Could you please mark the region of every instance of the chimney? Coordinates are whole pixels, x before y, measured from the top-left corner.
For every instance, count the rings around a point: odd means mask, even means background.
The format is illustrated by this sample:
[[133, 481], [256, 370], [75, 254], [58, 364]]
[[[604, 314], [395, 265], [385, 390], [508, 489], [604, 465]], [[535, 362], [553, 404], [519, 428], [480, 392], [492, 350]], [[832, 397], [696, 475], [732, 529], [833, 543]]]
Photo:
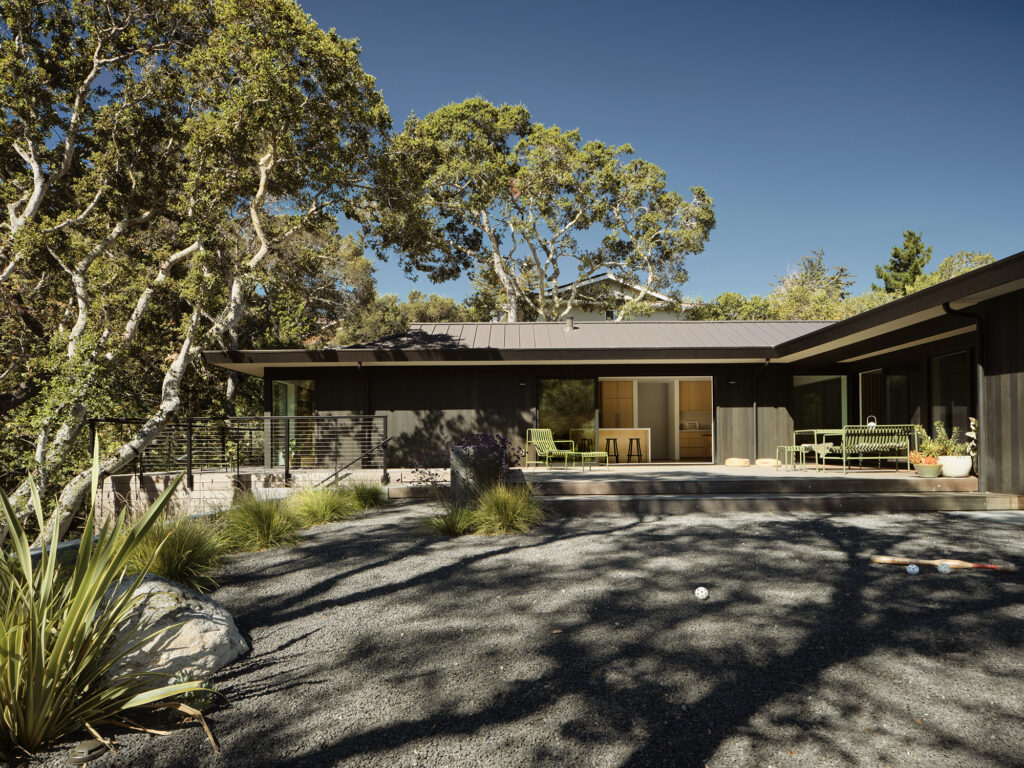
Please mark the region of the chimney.
[[566, 316], [565, 321], [564, 330], [567, 332], [575, 330], [574, 322], [572, 316]]

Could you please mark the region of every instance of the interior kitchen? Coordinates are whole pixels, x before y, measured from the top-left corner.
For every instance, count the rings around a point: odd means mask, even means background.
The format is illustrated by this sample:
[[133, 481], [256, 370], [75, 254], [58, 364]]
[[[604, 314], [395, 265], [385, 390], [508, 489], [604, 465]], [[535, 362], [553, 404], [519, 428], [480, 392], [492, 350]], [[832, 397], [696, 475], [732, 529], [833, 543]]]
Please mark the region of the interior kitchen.
[[711, 377], [690, 377], [669, 379], [641, 378], [601, 378], [598, 382], [599, 429], [598, 442], [601, 450], [608, 450], [613, 458], [618, 453], [618, 463], [682, 462], [691, 463], [711, 463], [713, 455], [713, 406]]

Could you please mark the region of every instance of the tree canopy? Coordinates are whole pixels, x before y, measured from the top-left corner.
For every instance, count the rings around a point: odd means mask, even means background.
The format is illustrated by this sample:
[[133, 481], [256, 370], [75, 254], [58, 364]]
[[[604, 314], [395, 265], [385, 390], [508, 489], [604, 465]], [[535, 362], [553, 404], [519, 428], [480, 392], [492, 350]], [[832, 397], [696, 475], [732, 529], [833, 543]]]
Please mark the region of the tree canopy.
[[925, 268], [932, 255], [932, 247], [924, 245], [921, 233], [908, 230], [903, 233], [904, 238], [902, 246], [895, 246], [892, 250], [889, 263], [876, 266], [876, 277], [884, 282], [881, 288], [873, 286], [874, 290], [883, 290], [888, 293], [905, 295], [916, 280], [922, 276]]
[[[579, 133], [532, 122], [525, 106], [495, 106], [478, 97], [439, 109], [423, 118], [411, 117], [392, 142], [379, 173], [379, 196], [368, 218], [368, 236], [381, 256], [397, 250], [408, 272], [420, 271], [439, 282], [467, 272], [481, 284], [492, 287], [507, 321], [522, 318], [524, 308], [541, 319], [557, 319], [575, 308], [581, 284], [601, 270], [643, 287], [638, 302], [650, 291], [673, 292], [686, 278], [685, 255], [701, 252], [715, 223], [712, 199], [699, 187], [693, 187], [691, 201], [667, 190], [664, 171], [649, 162], [631, 158], [632, 148], [582, 141]], [[594, 229], [596, 245], [583, 248], [579, 236]]]
[[[683, 313], [685, 320], [765, 320], [769, 319], [792, 320], [796, 319], [839, 320], [856, 315], [900, 298], [905, 294], [884, 291], [875, 286], [859, 294], [850, 293], [853, 277], [845, 266], [830, 267], [826, 264], [824, 249], [818, 249], [801, 259], [797, 268], [777, 278], [772, 291], [765, 296], [755, 295], [747, 297], [736, 293], [726, 292], [711, 300], [696, 299], [687, 301], [688, 306]], [[906, 289], [906, 293], [913, 293], [993, 262], [991, 254], [962, 251], [945, 258], [933, 272], [920, 274]]]
[[[374, 160], [390, 119], [372, 78], [361, 70], [357, 43], [319, 29], [292, 0], [158, 0], [141, 4], [124, 0], [40, 3], [16, 0], [3, 3], [0, 30], [0, 88], [4, 103], [0, 134], [0, 194], [7, 216], [0, 226], [0, 304], [4, 370], [0, 371], [5, 429], [19, 445], [32, 445], [27, 461], [44, 493], [63, 485], [55, 519], [65, 528], [88, 486], [88, 476], [74, 473], [85, 447], [80, 438], [89, 415], [139, 415], [146, 421], [123, 445], [113, 447], [101, 471], [116, 472], [147, 444], [181, 405], [183, 377], [202, 346], [233, 347], [244, 337], [253, 304], [275, 308], [279, 330], [286, 336], [309, 332], [281, 311], [286, 293], [319, 301], [338, 270], [325, 267], [321, 243], [330, 241], [336, 215], [357, 215], [361, 193], [372, 181]], [[28, 488], [22, 483], [13, 496], [23, 500]]]
[[471, 307], [447, 297], [412, 291], [403, 303], [396, 294], [373, 295], [366, 301], [350, 308], [334, 339], [334, 345], [347, 346], [403, 333], [414, 323], [484, 321], [491, 318], [480, 315]]

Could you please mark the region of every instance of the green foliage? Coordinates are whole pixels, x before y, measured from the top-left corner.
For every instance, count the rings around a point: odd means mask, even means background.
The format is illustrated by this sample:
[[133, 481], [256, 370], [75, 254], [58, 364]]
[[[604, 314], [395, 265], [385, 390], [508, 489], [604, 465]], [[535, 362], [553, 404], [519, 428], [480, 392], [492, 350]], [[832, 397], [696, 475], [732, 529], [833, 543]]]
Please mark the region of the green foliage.
[[935, 435], [929, 435], [922, 427], [918, 426], [917, 431], [920, 442], [919, 450], [922, 455], [928, 457], [951, 456], [962, 456], [971, 454], [971, 443], [961, 439], [961, 435], [958, 427], [954, 426], [952, 432], [948, 433], [943, 421], [935, 421], [933, 431]]
[[456, 537], [466, 535], [474, 532], [474, 513], [470, 507], [447, 505], [445, 512], [428, 518], [422, 522], [424, 530], [438, 535]]
[[778, 309], [768, 298], [757, 295], [746, 297], [734, 292], [726, 292], [709, 301], [704, 301], [698, 297], [683, 313], [685, 320], [763, 320], [780, 319]]
[[842, 316], [842, 305], [849, 295], [849, 289], [854, 281], [846, 266], [828, 267], [825, 263], [824, 249], [818, 249], [801, 259], [796, 269], [778, 278], [768, 299], [775, 307], [779, 317], [785, 319], [816, 320], [835, 320]]
[[[863, 293], [851, 295], [848, 290], [853, 281], [845, 267], [828, 268], [824, 262], [824, 252], [819, 249], [803, 259], [798, 269], [781, 278], [774, 284], [774, 291], [766, 297], [755, 295], [749, 297], [727, 292], [710, 301], [697, 300], [683, 312], [686, 320], [747, 320], [776, 319], [787, 320], [802, 319], [839, 320], [857, 315], [901, 298], [903, 293], [887, 292], [875, 286]], [[991, 254], [963, 251], [945, 258], [934, 272], [919, 275], [906, 289], [907, 294], [922, 290], [993, 262]]]
[[[366, 232], [379, 255], [398, 250], [408, 271], [422, 271], [435, 281], [447, 280], [468, 271], [478, 290], [487, 294], [473, 303], [479, 309], [500, 310], [509, 321], [532, 315], [549, 320], [568, 314], [576, 305], [580, 284], [604, 270], [647, 291], [669, 292], [685, 279], [685, 254], [701, 252], [715, 222], [712, 201], [700, 187], [693, 187], [690, 202], [665, 188], [665, 174], [658, 166], [630, 157], [632, 148], [582, 141], [579, 133], [533, 122], [524, 106], [495, 106], [479, 97], [442, 107], [424, 118], [410, 117], [382, 163], [377, 178], [381, 200], [376, 206]], [[577, 243], [577, 235], [596, 227], [604, 234], [600, 247], [587, 252]], [[575, 267], [575, 274], [564, 268], [568, 262]], [[568, 288], [558, 290], [568, 277]]]
[[[319, 28], [293, 0], [185, 0], [133, 3], [116, 0], [46, 3], [12, 0], [0, 6], [0, 197], [7, 226], [0, 228], [0, 347], [4, 376], [0, 397], [0, 431], [11, 438], [0, 445], [0, 469], [31, 468], [46, 499], [56, 497], [87, 466], [86, 418], [110, 415], [161, 419], [183, 407], [202, 414], [226, 411], [223, 373], [186, 377], [198, 348], [321, 345], [333, 335], [334, 313], [364, 298], [370, 271], [352, 240], [338, 236], [336, 217], [366, 215], [360, 191], [372, 181], [375, 159], [391, 121], [373, 79], [360, 69], [358, 43]], [[135, 454], [129, 448], [107, 471], [116, 471]], [[11, 495], [23, 511], [25, 484]], [[21, 475], [6, 475], [0, 482], [12, 489]], [[125, 443], [105, 445], [108, 457]], [[39, 463], [32, 449], [44, 445]]]
[[885, 265], [876, 265], [876, 277], [883, 281], [884, 292], [900, 296], [905, 295], [916, 280], [922, 276], [924, 269], [932, 254], [932, 247], [924, 245], [920, 233], [908, 230], [903, 233], [904, 238], [902, 246], [896, 246], [892, 250], [889, 262]]
[[221, 564], [226, 550], [226, 545], [217, 527], [207, 518], [180, 516], [172, 519], [163, 519], [153, 526], [132, 550], [126, 561], [127, 571], [134, 574], [148, 572], [183, 585], [202, 593], [215, 589], [218, 583], [214, 575]]
[[412, 323], [463, 322], [489, 319], [481, 316], [467, 305], [458, 303], [452, 299], [434, 294], [427, 295], [413, 290], [408, 296], [408, 301], [402, 302], [396, 294], [374, 295], [368, 302], [353, 305], [348, 312], [344, 314], [342, 324], [334, 339], [334, 345], [345, 346], [370, 341], [389, 336], [402, 334], [409, 330]]
[[528, 533], [533, 527], [543, 521], [545, 514], [540, 504], [533, 496], [528, 486], [524, 484], [513, 484], [497, 483], [481, 490], [469, 506], [457, 506], [449, 502], [443, 502], [444, 512], [426, 519], [421, 524], [425, 531], [446, 536], [460, 536], [472, 534], [488, 535]]
[[[12, 756], [15, 749], [31, 753], [52, 741], [75, 732], [87, 725], [97, 725], [122, 711], [188, 693], [201, 687], [195, 683], [164, 685], [152, 675], [111, 674], [112, 665], [144, 641], [140, 637], [117, 638], [116, 633], [135, 603], [133, 592], [138, 580], [126, 579], [126, 587], [108, 598], [108, 589], [122, 580], [128, 560], [153, 527], [178, 483], [174, 482], [137, 521], [128, 524], [124, 514], [96, 531], [93, 515], [88, 514], [72, 570], [57, 569], [59, 538], [55, 536], [33, 564], [29, 539], [4, 494], [0, 490], [0, 511], [10, 531], [10, 549], [0, 551], [0, 751]], [[33, 507], [38, 523], [42, 527], [42, 503], [34, 493]]]
[[511, 485], [499, 483], [482, 491], [473, 506], [471, 516], [473, 532], [486, 535], [526, 533], [535, 525], [543, 520], [545, 515], [539, 503], [525, 484]]
[[959, 427], [954, 426], [951, 433], [947, 433], [946, 427], [942, 421], [935, 421], [934, 426], [934, 438], [931, 443], [939, 451], [938, 456], [964, 456], [970, 454], [971, 446], [970, 442], [962, 440]]
[[916, 292], [953, 278], [994, 262], [995, 260], [991, 254], [967, 251], [961, 251], [945, 258], [933, 272], [921, 275], [907, 288], [907, 294]]
[[278, 499], [261, 499], [248, 494], [238, 500], [224, 512], [218, 522], [223, 536], [229, 548], [234, 551], [260, 551], [277, 547], [294, 545], [299, 540], [298, 532], [302, 527], [303, 521], [298, 514]]
[[350, 519], [357, 515], [361, 508], [354, 494], [341, 488], [333, 487], [303, 489], [287, 497], [287, 506], [308, 526], [318, 525]]
[[363, 510], [382, 507], [387, 505], [387, 495], [385, 489], [377, 483], [365, 482], [353, 482], [342, 486], [342, 490], [351, 496], [359, 509]]

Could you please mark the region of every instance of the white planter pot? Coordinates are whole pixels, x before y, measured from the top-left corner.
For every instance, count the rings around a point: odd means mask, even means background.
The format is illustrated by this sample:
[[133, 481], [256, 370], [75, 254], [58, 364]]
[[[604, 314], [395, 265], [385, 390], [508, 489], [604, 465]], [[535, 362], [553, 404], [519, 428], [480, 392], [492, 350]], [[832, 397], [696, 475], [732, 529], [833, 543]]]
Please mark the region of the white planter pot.
[[939, 463], [942, 468], [942, 476], [947, 477], [956, 478], [969, 476], [972, 468], [972, 456], [940, 456], [938, 459]]

